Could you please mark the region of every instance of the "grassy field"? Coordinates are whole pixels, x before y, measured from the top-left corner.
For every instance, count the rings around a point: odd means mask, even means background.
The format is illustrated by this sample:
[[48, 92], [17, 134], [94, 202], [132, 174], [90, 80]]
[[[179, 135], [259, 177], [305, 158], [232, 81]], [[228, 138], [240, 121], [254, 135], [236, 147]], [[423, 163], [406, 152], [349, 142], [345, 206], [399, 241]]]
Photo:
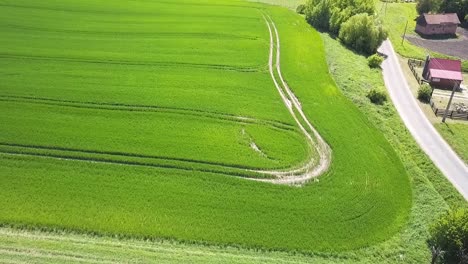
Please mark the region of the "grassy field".
[[366, 248], [339, 253], [324, 253], [305, 256], [298, 254], [247, 250], [240, 248], [218, 247], [173, 243], [167, 241], [153, 242], [145, 242], [137, 240], [118, 240], [114, 238], [77, 235], [66, 233], [48, 233], [33, 231], [20, 231], [8, 228], [0, 228], [0, 262], [8, 263], [22, 261], [40, 263], [62, 263], [65, 259], [68, 263], [87, 261], [119, 261], [128, 263], [149, 262], [167, 263], [180, 262], [203, 263], [360, 263], [424, 263], [429, 261], [430, 253], [425, 244], [427, 236], [427, 226], [441, 212], [449, 206], [455, 207], [464, 205], [462, 199], [420, 150], [403, 125], [393, 107], [389, 103], [383, 107], [372, 105], [365, 96], [368, 88], [374, 86], [383, 86], [380, 71], [368, 69], [366, 59], [348, 50], [336, 41], [323, 34], [330, 69], [339, 86], [352, 101], [359, 106], [360, 110], [366, 113], [371, 121], [377, 125], [397, 150], [411, 177], [414, 197], [411, 216], [408, 225], [401, 231], [385, 242]]
[[[18, 227], [32, 226], [89, 233], [151, 238], [164, 238], [201, 243], [240, 245], [244, 247], [312, 252], [348, 250], [372, 245], [390, 238], [403, 228], [409, 218], [412, 196], [410, 181], [400, 158], [384, 136], [340, 91], [329, 74], [321, 38], [301, 17], [286, 9], [239, 1], [113, 1], [47, 1], [38, 2], [26, 1], [4, 1], [0, 2], [1, 46], [0, 88], [3, 128], [0, 134], [1, 149], [0, 162], [0, 222]], [[299, 165], [312, 156], [283, 104], [267, 72], [269, 36], [261, 12], [270, 14], [278, 27], [282, 46], [282, 70], [289, 85], [301, 102], [304, 111], [333, 150], [332, 167], [320, 180], [300, 188], [255, 182], [224, 175], [239, 174], [239, 168], [282, 168]], [[266, 155], [261, 155], [248, 146], [253, 139]], [[118, 164], [95, 162], [109, 159]]]
[[439, 132], [444, 138], [453, 148], [462, 159], [468, 164], [468, 125], [459, 123], [449, 124], [445, 124], [442, 123], [434, 125]]

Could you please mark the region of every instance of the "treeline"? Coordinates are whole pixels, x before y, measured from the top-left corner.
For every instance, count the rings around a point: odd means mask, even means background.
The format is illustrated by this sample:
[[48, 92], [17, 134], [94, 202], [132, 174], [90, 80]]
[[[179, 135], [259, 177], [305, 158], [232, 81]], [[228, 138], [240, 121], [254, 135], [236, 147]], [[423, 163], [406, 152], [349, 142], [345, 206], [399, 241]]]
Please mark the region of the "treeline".
[[387, 33], [378, 19], [374, 16], [375, 12], [375, 8], [373, 0], [309, 0], [306, 4], [298, 7], [297, 11], [301, 13], [305, 14], [306, 19], [311, 25], [320, 30], [328, 32], [336, 36], [346, 45], [359, 52], [367, 54], [375, 53], [383, 40], [387, 38]]
[[468, 0], [418, 0], [417, 5], [417, 10], [419, 14], [432, 12], [435, 13], [457, 13], [458, 16], [461, 22], [462, 21], [468, 22]]

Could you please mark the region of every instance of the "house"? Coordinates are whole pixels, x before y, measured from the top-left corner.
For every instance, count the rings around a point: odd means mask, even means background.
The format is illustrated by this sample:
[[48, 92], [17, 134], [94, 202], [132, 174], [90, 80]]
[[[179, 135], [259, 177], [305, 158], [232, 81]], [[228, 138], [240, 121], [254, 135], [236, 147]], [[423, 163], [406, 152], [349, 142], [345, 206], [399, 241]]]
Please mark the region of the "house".
[[427, 36], [442, 35], [450, 35], [448, 34], [454, 35], [456, 34], [457, 26], [461, 23], [456, 13], [438, 14], [428, 14], [424, 13], [417, 20], [416, 30], [419, 34]]
[[433, 86], [439, 88], [452, 89], [456, 85], [459, 87], [463, 79], [461, 67], [461, 60], [456, 60], [435, 58], [431, 58], [427, 57], [425, 65], [423, 71], [423, 78], [427, 81]]

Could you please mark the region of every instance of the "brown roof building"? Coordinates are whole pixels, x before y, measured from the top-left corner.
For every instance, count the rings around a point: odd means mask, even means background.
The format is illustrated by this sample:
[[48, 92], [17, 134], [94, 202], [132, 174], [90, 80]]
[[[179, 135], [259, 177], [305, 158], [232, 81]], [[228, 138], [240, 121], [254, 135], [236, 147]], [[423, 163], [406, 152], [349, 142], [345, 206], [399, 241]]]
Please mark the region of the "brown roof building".
[[455, 60], [435, 58], [427, 58], [425, 66], [423, 72], [423, 76], [432, 86], [440, 88], [452, 89], [456, 84], [458, 88], [463, 80], [461, 69], [461, 60]]
[[417, 19], [416, 32], [420, 33], [420, 34], [429, 36], [432, 35], [443, 35], [456, 34], [457, 27], [460, 23], [460, 22], [456, 13], [450, 13], [446, 14], [423, 14]]

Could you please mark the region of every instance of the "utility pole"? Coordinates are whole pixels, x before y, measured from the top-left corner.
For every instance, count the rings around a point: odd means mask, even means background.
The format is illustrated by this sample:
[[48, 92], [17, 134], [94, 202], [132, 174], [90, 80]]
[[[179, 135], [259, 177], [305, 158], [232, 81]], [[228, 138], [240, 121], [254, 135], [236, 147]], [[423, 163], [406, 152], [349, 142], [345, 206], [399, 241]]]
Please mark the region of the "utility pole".
[[402, 44], [403, 46], [404, 42], [406, 35], [407, 28], [408, 24], [408, 19], [405, 26], [404, 33], [402, 39]]
[[446, 118], [448, 114], [449, 109], [453, 98], [454, 96], [454, 94], [458, 86], [458, 82], [456, 81], [454, 81], [454, 86], [448, 103], [445, 111], [444, 114], [442, 121], [444, 124], [446, 119]]

